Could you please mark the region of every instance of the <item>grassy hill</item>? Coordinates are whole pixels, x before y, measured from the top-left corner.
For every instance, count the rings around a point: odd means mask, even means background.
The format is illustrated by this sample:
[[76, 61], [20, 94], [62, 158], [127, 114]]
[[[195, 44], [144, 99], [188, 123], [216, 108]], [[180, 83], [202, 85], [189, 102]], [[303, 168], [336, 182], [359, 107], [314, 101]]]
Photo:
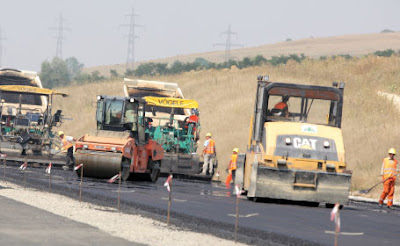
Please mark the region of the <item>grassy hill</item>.
[[[348, 60], [342, 58], [328, 59], [324, 61], [307, 59], [300, 63], [290, 61], [286, 65], [276, 66], [267, 65], [260, 67], [254, 67], [240, 70], [234, 67], [230, 69], [221, 70], [193, 71], [178, 75], [147, 78], [154, 80], [178, 82], [185, 96], [199, 101], [202, 126], [202, 137], [200, 144], [204, 142], [204, 135], [207, 131], [212, 133], [217, 145], [220, 164], [220, 173], [224, 173], [230, 153], [234, 147], [238, 147], [241, 151], [245, 151], [248, 134], [249, 121], [253, 110], [257, 75], [264, 74], [269, 74], [272, 81], [331, 86], [332, 81], [346, 81], [343, 123], [343, 130], [348, 167], [354, 171], [352, 183], [354, 189], [364, 188], [380, 180], [380, 172], [381, 162], [390, 147], [394, 147], [400, 150], [399, 141], [399, 132], [400, 116], [392, 102], [377, 96], [377, 90], [383, 91], [396, 90], [399, 86], [400, 68], [400, 57], [379, 57], [371, 56]], [[71, 94], [69, 98], [59, 100], [55, 103], [55, 107], [61, 107], [67, 115], [73, 117], [73, 121], [66, 122], [63, 127], [64, 131], [77, 137], [90, 130], [95, 128], [95, 108], [92, 104], [98, 94], [123, 95], [122, 79], [114, 81], [58, 89]]]
[[[304, 53], [307, 57], [318, 58], [321, 56], [328, 56], [344, 54], [348, 54], [352, 56], [359, 56], [375, 52], [375, 51], [389, 49], [400, 50], [400, 32], [393, 33], [383, 33], [337, 36], [317, 38], [311, 38], [281, 42], [253, 47], [248, 47], [239, 49], [235, 49], [231, 51], [232, 56], [237, 60], [241, 60], [245, 57], [254, 57], [258, 55], [263, 55], [266, 59], [275, 56]], [[196, 58], [201, 57], [213, 62], [223, 62], [225, 51], [221, 50], [204, 53], [198, 53], [168, 57], [161, 59], [153, 60], [150, 62], [160, 62], [171, 63], [177, 60], [184, 62], [193, 62]], [[112, 65], [108, 65], [85, 68], [85, 72], [91, 72], [96, 70], [100, 71], [103, 75], [109, 76], [110, 69], [116, 69], [120, 75], [125, 72], [125, 64], [116, 64]], [[146, 63], [151, 61], [142, 61]]]

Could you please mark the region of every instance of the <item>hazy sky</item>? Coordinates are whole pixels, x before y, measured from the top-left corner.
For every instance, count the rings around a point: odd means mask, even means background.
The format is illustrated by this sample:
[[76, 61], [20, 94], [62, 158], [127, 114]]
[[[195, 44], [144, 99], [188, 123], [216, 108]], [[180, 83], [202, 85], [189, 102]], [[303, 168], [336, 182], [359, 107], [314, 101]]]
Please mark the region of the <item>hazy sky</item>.
[[41, 62], [54, 58], [56, 51], [56, 32], [48, 28], [58, 25], [57, 18], [61, 12], [66, 20], [65, 25], [71, 28], [71, 32], [65, 32], [66, 39], [63, 44], [63, 58], [74, 56], [87, 67], [92, 66], [122, 63], [126, 61], [128, 29], [119, 25], [128, 23], [129, 19], [125, 16], [134, 8], [137, 15], [135, 22], [145, 27], [136, 29], [136, 35], [140, 37], [135, 40], [135, 60], [146, 60], [170, 56], [224, 49], [224, 47], [213, 47], [214, 43], [225, 43], [225, 37], [219, 33], [226, 30], [229, 24], [238, 35], [233, 41], [246, 47], [278, 42], [289, 38], [296, 39], [350, 34], [377, 33], [385, 28], [400, 31], [400, 1], [394, 0], [330, 0], [274, 0], [202, 0], [196, 1], [182, 0], [14, 0], [0, 0], [0, 24], [3, 36], [6, 40], [1, 41], [3, 49], [2, 66], [22, 69], [39, 71]]

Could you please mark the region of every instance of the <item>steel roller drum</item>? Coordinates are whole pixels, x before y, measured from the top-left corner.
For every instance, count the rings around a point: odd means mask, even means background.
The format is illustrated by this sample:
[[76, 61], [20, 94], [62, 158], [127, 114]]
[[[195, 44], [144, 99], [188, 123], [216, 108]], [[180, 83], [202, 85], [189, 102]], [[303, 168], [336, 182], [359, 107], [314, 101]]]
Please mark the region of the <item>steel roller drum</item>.
[[[81, 150], [75, 151], [75, 161], [76, 165], [83, 163], [83, 176], [87, 177], [100, 178], [110, 178], [117, 174], [121, 171], [122, 153], [103, 152], [99, 151]], [[80, 168], [77, 173], [80, 175]]]

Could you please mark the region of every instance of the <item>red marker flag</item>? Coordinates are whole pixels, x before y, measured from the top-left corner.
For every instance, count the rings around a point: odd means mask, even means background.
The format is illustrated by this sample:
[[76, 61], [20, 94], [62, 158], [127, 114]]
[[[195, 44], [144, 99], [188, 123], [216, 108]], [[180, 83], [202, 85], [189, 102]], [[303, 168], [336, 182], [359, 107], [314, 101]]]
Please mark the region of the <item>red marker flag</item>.
[[164, 184], [164, 186], [166, 186], [169, 193], [170, 191], [170, 183], [172, 180], [172, 176], [173, 178], [172, 173], [171, 176], [170, 174]]
[[27, 162], [24, 162], [19, 168], [19, 169], [24, 170], [27, 168]]
[[119, 177], [119, 174], [117, 174], [111, 178], [106, 182], [111, 183], [112, 183], [116, 181]]
[[340, 231], [340, 227], [341, 225], [340, 221], [339, 208], [340, 204], [338, 203], [337, 202], [331, 212], [331, 221], [335, 221], [336, 228], [338, 232]]
[[49, 163], [49, 164], [45, 171], [48, 175], [49, 174], [51, 173], [52, 163]]
[[74, 167], [74, 171], [78, 170], [79, 169], [83, 166], [83, 163], [79, 164], [79, 165]]

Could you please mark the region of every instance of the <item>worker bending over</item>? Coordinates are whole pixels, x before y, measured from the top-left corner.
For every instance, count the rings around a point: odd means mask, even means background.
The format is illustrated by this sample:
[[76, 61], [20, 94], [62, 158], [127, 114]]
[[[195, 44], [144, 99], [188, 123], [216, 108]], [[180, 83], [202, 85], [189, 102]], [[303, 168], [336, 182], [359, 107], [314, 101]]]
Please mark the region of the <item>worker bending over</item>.
[[381, 174], [382, 176], [382, 180], [384, 185], [384, 189], [379, 200], [380, 207], [383, 207], [383, 203], [387, 196], [387, 207], [392, 210], [393, 202], [394, 190], [397, 172], [397, 161], [394, 157], [396, 153], [396, 151], [394, 148], [390, 148], [388, 152], [389, 156], [389, 157], [383, 159]]
[[211, 133], [207, 133], [206, 136], [206, 140], [204, 144], [203, 155], [204, 153], [204, 161], [202, 173], [204, 175], [206, 175], [207, 171], [207, 167], [209, 169], [209, 173], [212, 177], [213, 173], [213, 167], [215, 159], [216, 153], [216, 149], [215, 142], [212, 138], [211, 140]]
[[61, 140], [62, 144], [62, 150], [66, 150], [67, 152], [67, 156], [66, 154], [67, 159], [66, 164], [67, 165], [63, 166], [63, 169], [73, 170], [74, 165], [75, 163], [75, 159], [73, 155], [73, 141], [77, 141], [71, 136], [65, 136], [64, 132], [63, 131], [59, 131], [58, 134]]

